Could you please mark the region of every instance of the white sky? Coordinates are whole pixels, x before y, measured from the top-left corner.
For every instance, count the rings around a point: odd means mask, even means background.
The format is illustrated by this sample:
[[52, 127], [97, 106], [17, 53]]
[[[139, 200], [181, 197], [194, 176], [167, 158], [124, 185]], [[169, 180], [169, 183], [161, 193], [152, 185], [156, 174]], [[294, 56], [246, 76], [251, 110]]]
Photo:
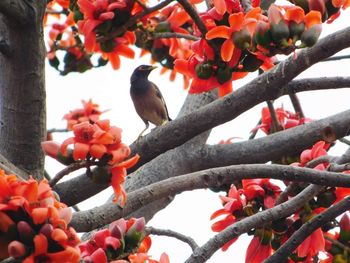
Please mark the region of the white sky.
[[[81, 99], [87, 100], [93, 98], [94, 102], [99, 104], [101, 109], [111, 109], [101, 117], [110, 119], [112, 124], [123, 128], [123, 141], [128, 144], [132, 143], [145, 126], [134, 110], [129, 94], [129, 78], [134, 68], [141, 64], [149, 64], [149, 57], [131, 60], [122, 59], [121, 69], [117, 71], [112, 70], [110, 66], [91, 70], [83, 74], [75, 73], [62, 77], [50, 66], [46, 66], [47, 106], [48, 128], [65, 128], [66, 123], [62, 119], [63, 115], [70, 110], [81, 107]], [[159, 212], [147, 225], [159, 228], [171, 229], [193, 237], [200, 246], [214, 235], [210, 228], [212, 222], [208, 219], [212, 213], [222, 207], [217, 194], [207, 190], [198, 190], [179, 195], [165, 210]], [[299, 96], [306, 116], [313, 119], [322, 118], [349, 109], [350, 89], [302, 93]], [[260, 109], [266, 105], [261, 104], [232, 121], [214, 129], [207, 143], [214, 144], [220, 140], [235, 136], [245, 138], [249, 137], [249, 132], [256, 124], [260, 116]], [[180, 75], [175, 82], [169, 82], [167, 74], [160, 76], [158, 69], [150, 74], [150, 79], [160, 87], [168, 107], [170, 116], [175, 118], [186, 96], [187, 92], [183, 90], [182, 79]], [[172, 263], [184, 262], [191, 252], [188, 245], [174, 239], [166, 237], [152, 237], [153, 242], [150, 254], [157, 260], [162, 252], [166, 252], [170, 257]], [[311, 68], [299, 77], [350, 76], [350, 60], [322, 63]], [[242, 236], [226, 253], [218, 252], [207, 262], [219, 262], [223, 263], [234, 262], [244, 262], [246, 245], [249, 238]], [[330, 25], [324, 25], [322, 35], [332, 32], [350, 25], [350, 11], [346, 10], [340, 18]], [[102, 204], [113, 191], [107, 189], [100, 194], [82, 203], [79, 207], [86, 209]], [[52, 176], [64, 167], [51, 159], [47, 158], [47, 169]], [[281, 98], [275, 103], [276, 107], [283, 103], [286, 110], [293, 110], [287, 98]], [[234, 90], [238, 88], [256, 75], [251, 73], [251, 76], [242, 81], [234, 81]], [[340, 154], [346, 147], [340, 144], [333, 149], [333, 154]], [[54, 134], [54, 140], [61, 142], [69, 135]], [[343, 52], [343, 54], [350, 54], [349, 49]]]

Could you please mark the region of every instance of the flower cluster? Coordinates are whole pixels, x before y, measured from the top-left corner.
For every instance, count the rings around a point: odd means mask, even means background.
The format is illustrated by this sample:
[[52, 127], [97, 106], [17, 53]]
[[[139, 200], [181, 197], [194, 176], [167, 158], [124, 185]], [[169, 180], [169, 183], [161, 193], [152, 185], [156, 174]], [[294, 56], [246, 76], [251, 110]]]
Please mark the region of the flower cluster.
[[[226, 216], [223, 218], [216, 222], [212, 226], [212, 230], [216, 232], [220, 232], [230, 225], [246, 217], [254, 214], [261, 210], [273, 207], [276, 199], [281, 191], [279, 187], [271, 182], [269, 179], [246, 179], [242, 181], [242, 188], [237, 189], [235, 185], [232, 185], [227, 196], [219, 196], [223, 203], [224, 208], [218, 210], [212, 214], [211, 218], [212, 220], [220, 216]], [[238, 239], [236, 238], [225, 244], [222, 248], [224, 251]]]
[[[115, 194], [115, 202], [121, 197], [121, 205], [124, 205], [126, 198], [126, 194], [122, 186], [125, 180], [126, 174], [126, 169], [135, 165], [139, 158], [138, 154], [126, 160], [130, 154], [130, 148], [121, 141], [121, 129], [115, 126], [111, 126], [109, 120], [98, 120], [93, 124], [87, 121], [82, 122], [74, 125], [73, 130], [74, 137], [67, 138], [61, 145], [55, 142], [50, 141], [42, 143], [42, 148], [47, 155], [65, 164], [69, 164], [79, 160], [98, 165], [92, 172], [88, 173], [92, 178], [92, 180], [98, 183], [111, 183]], [[73, 151], [67, 147], [73, 143]]]
[[297, 126], [301, 125], [310, 121], [312, 121], [310, 119], [306, 118], [301, 118], [299, 115], [286, 110], [282, 107], [278, 108], [275, 109], [276, 118], [278, 122], [278, 127], [273, 127], [272, 123], [273, 125], [271, 114], [268, 108], [269, 107], [264, 107], [261, 112], [261, 124], [257, 125], [252, 131], [253, 132], [259, 129], [260, 129], [266, 134], [270, 134], [278, 131], [279, 130], [274, 130], [274, 128], [288, 129]]
[[67, 120], [67, 129], [69, 130], [73, 130], [73, 126], [76, 124], [88, 121], [88, 122], [93, 123], [97, 122], [99, 120], [100, 116], [104, 111], [99, 110], [99, 105], [92, 102], [91, 98], [90, 100], [86, 102], [87, 101], [82, 100], [83, 108], [79, 108], [72, 111], [64, 115], [63, 119]]
[[0, 260], [10, 256], [25, 263], [36, 262], [61, 262], [65, 261], [74, 262], [79, 262], [80, 256], [80, 252], [77, 246], [80, 241], [74, 230], [67, 226], [71, 219], [71, 210], [57, 200], [56, 195], [51, 189], [46, 180], [38, 182], [31, 178], [25, 181], [21, 181], [14, 175], [6, 175], [2, 169], [0, 171]]
[[125, 31], [116, 36], [112, 36], [114, 31], [125, 23], [135, 12], [134, 7], [137, 8], [138, 4], [135, 5], [135, 1], [129, 0], [114, 0], [110, 1], [106, 0], [99, 1], [95, 0], [78, 0], [77, 5], [73, 10], [75, 14], [75, 20], [78, 24], [79, 32], [84, 35], [84, 42], [85, 48], [88, 53], [96, 52], [97, 53], [101, 53], [104, 60], [109, 60], [114, 69], [118, 69], [120, 66], [120, 55], [130, 58], [134, 58], [134, 51], [128, 46], [135, 43], [135, 36], [133, 32], [129, 31]]
[[145, 226], [145, 222], [143, 218], [137, 219], [133, 218], [126, 220], [122, 218], [110, 224], [108, 229], [104, 229], [96, 232], [91, 239], [79, 245], [80, 250], [82, 254], [81, 256], [84, 262], [99, 263], [111, 262], [116, 263], [129, 263], [127, 262], [135, 263], [139, 262], [160, 263], [169, 263], [169, 260], [166, 254], [162, 254], [160, 261], [152, 260], [147, 253], [151, 245], [151, 241], [150, 237], [146, 235]]

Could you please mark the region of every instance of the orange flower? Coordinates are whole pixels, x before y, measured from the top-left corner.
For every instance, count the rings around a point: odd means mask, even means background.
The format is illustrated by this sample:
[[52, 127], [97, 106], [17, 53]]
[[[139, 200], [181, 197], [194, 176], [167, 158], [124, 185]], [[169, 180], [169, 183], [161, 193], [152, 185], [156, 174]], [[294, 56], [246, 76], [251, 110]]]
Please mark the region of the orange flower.
[[83, 108], [79, 108], [72, 111], [64, 115], [63, 119], [67, 120], [67, 129], [72, 130], [72, 129], [74, 125], [82, 122], [89, 121], [90, 123], [94, 123], [99, 120], [101, 114], [105, 112], [106, 111], [103, 111], [99, 110], [99, 105], [95, 103], [93, 103], [91, 99], [88, 101], [82, 100]]
[[[66, 228], [71, 218], [71, 210], [57, 200], [46, 179], [38, 182], [31, 178], [25, 181], [20, 181], [13, 175], [7, 175], [0, 169], [0, 231], [6, 235], [6, 243], [0, 238], [0, 245], [1, 249], [8, 247], [9, 255], [22, 262], [36, 262], [41, 258], [46, 258], [51, 262], [60, 262], [68, 260], [70, 262], [79, 262], [80, 256], [79, 251], [75, 248], [79, 241], [75, 231], [71, 228]], [[16, 235], [7, 232], [11, 225], [12, 232], [16, 230]], [[0, 253], [0, 260], [8, 256]]]
[[127, 169], [135, 165], [139, 159], [139, 155], [136, 154], [135, 156], [123, 162], [117, 164], [111, 168], [112, 177], [111, 182], [111, 184], [113, 188], [115, 197], [112, 202], [117, 202], [121, 197], [121, 200], [120, 205], [123, 207], [126, 201], [126, 193], [123, 187], [125, 180], [126, 174], [127, 176], [126, 169]]
[[227, 62], [231, 61], [235, 48], [246, 49], [250, 47], [251, 43], [251, 39], [255, 29], [258, 20], [259, 20], [261, 13], [261, 8], [254, 8], [245, 14], [242, 12], [231, 14], [229, 17], [229, 23], [230, 27], [226, 26], [217, 26], [207, 32], [206, 39], [211, 40], [217, 38], [222, 38], [226, 39], [223, 43], [221, 47], [221, 58]]

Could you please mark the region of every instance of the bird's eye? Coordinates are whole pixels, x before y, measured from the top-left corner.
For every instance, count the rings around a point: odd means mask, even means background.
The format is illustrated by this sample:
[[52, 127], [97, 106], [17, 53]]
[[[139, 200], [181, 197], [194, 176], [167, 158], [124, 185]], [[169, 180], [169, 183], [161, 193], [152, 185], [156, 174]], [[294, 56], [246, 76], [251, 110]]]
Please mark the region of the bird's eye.
[[142, 66], [139, 67], [139, 70], [146, 70], [147, 67], [142, 65]]

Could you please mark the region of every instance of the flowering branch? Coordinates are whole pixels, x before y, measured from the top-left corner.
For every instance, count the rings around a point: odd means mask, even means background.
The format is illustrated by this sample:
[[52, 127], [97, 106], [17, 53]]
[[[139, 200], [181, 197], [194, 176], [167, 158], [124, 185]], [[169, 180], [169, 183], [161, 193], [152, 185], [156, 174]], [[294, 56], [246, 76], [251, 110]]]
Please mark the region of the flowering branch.
[[146, 232], [153, 235], [164, 236], [173, 237], [188, 244], [191, 248], [193, 250], [197, 249], [198, 247], [197, 243], [190, 237], [177, 232], [171, 230], [159, 229], [152, 227], [147, 227], [146, 230]]
[[78, 232], [86, 232], [103, 226], [111, 222], [117, 218], [124, 217], [141, 207], [158, 199], [186, 191], [211, 187], [218, 187], [230, 184], [235, 181], [243, 179], [260, 178], [269, 178], [292, 181], [307, 182], [321, 185], [350, 187], [350, 175], [329, 172], [290, 166], [276, 165], [252, 164], [250, 165], [240, 165], [215, 168], [183, 175], [171, 178], [144, 187], [128, 194], [128, 199], [124, 208], [119, 207], [112, 203], [108, 203], [92, 209], [74, 214], [71, 224]]
[[264, 261], [265, 263], [278, 262], [283, 262], [307, 237], [317, 229], [341, 214], [350, 209], [350, 198], [349, 196], [344, 199], [338, 203], [319, 214], [299, 228], [274, 254]]
[[[252, 229], [264, 225], [264, 223], [288, 216], [292, 214], [317, 194], [324, 187], [320, 186], [311, 185], [305, 189], [293, 198], [281, 204], [269, 209], [263, 211], [241, 220], [229, 226], [221, 232], [212, 238], [202, 246], [194, 251], [192, 255], [186, 260], [186, 263], [204, 262], [208, 259], [219, 249], [225, 244], [229, 241]], [[280, 261], [273, 261], [276, 262], [282, 262]]]
[[[190, 155], [186, 155], [186, 161], [192, 164], [190, 170], [181, 170], [182, 174], [214, 167], [236, 164], [249, 163], [262, 163], [277, 159], [282, 155], [291, 155], [296, 154], [308, 147], [314, 144], [317, 140], [322, 140], [322, 130], [327, 127], [331, 127], [337, 137], [343, 137], [349, 132], [350, 120], [350, 111], [347, 111], [319, 120], [261, 138], [232, 144], [205, 146], [193, 148]], [[63, 201], [68, 205], [73, 205], [93, 195], [106, 188], [108, 184], [94, 184], [85, 174], [67, 181], [63, 182], [55, 186], [54, 189], [60, 196]], [[131, 175], [126, 183], [132, 185], [137, 185], [138, 180], [142, 181], [141, 185], [145, 185], [141, 178], [145, 178], [144, 173], [139, 173]], [[170, 167], [171, 172], [165, 172], [166, 175], [157, 174], [157, 178], [166, 178], [172, 176], [179, 175], [174, 167]], [[149, 176], [153, 173], [148, 173], [147, 180], [150, 180]], [[148, 153], [145, 150], [145, 153], [141, 152], [141, 156]]]
[[[136, 169], [160, 154], [168, 150], [176, 147], [182, 144], [191, 138], [207, 130], [231, 120], [252, 107], [264, 101], [275, 99], [283, 94], [280, 88], [287, 84], [293, 78], [313, 64], [333, 54], [346, 47], [350, 46], [350, 40], [347, 35], [350, 34], [350, 27], [320, 40], [314, 47], [300, 51], [297, 58], [292, 57], [280, 63], [274, 69], [261, 75], [235, 92], [215, 101], [208, 105], [183, 117], [172, 121], [156, 129], [151, 133], [145, 136], [141, 139], [133, 143], [130, 147], [133, 153], [142, 153], [139, 163], [131, 170]], [[191, 128], [187, 125], [191, 122]], [[168, 134], [174, 134], [170, 138]], [[151, 151], [149, 145], [153, 146]], [[334, 45], [335, 42], [339, 44]]]

